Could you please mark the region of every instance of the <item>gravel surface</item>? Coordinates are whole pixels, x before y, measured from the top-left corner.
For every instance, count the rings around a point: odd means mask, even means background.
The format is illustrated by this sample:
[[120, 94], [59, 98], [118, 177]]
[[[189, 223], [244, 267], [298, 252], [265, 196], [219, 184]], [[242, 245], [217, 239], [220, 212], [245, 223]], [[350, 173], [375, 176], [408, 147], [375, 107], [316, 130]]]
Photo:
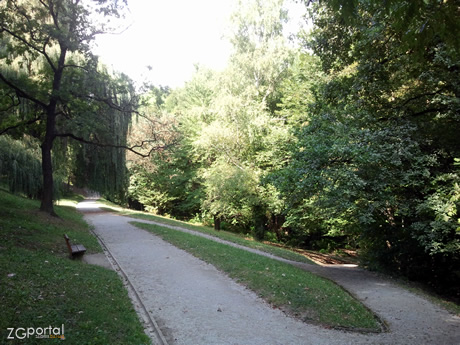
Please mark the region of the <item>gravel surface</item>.
[[[310, 344], [440, 344], [453, 345], [460, 344], [460, 317], [452, 314], [424, 299], [372, 273], [356, 268], [319, 266], [295, 263], [295, 265], [333, 280], [344, 287], [371, 309], [386, 323], [388, 331], [378, 334], [364, 334], [327, 329], [305, 323], [287, 316], [279, 310], [273, 309], [253, 292], [238, 284], [212, 266], [173, 246], [151, 233], [128, 224], [134, 219], [101, 211], [93, 200], [79, 203], [79, 209], [85, 213], [86, 220], [93, 225], [95, 231], [128, 277], [151, 317], [159, 327], [167, 344], [198, 344], [202, 345], [233, 344], [249, 345], [254, 344], [274, 345], [279, 344], [305, 345]], [[263, 255], [272, 255], [252, 249], [248, 249]]]

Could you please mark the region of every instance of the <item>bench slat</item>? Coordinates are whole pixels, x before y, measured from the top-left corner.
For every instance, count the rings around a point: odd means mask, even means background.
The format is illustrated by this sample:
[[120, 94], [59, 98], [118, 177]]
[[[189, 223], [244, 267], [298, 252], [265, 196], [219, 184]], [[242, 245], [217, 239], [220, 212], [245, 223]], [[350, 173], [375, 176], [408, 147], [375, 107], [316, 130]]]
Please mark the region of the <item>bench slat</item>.
[[64, 238], [65, 238], [69, 253], [72, 258], [80, 254], [84, 254], [86, 252], [86, 248], [82, 245], [78, 244], [71, 244], [70, 241], [69, 236], [68, 238], [67, 234], [64, 234]]
[[72, 253], [72, 254], [84, 252], [86, 251], [86, 248], [82, 245], [75, 244], [77, 245], [71, 245]]

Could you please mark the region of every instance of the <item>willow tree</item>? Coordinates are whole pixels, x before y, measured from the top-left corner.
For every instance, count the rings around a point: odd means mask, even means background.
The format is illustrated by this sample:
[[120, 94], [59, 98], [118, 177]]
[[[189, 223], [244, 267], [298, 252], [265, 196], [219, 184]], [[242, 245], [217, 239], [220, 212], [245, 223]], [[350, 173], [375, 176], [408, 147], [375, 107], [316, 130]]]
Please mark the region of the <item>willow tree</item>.
[[[100, 135], [106, 128], [108, 123], [127, 122], [121, 118], [129, 118], [134, 106], [132, 88], [129, 83], [114, 78], [100, 70], [97, 58], [90, 52], [90, 45], [96, 36], [107, 31], [106, 24], [97, 24], [90, 18], [97, 18], [96, 13], [100, 16], [119, 17], [125, 3], [114, 0], [95, 0], [91, 1], [69, 0], [45, 0], [41, 1], [21, 0], [8, 0], [0, 2], [0, 51], [1, 109], [0, 134], [15, 131], [26, 132], [32, 125], [35, 136], [40, 137], [42, 160], [43, 188], [41, 204], [41, 211], [53, 214], [53, 180], [52, 149], [56, 138], [61, 137], [73, 138], [85, 143], [93, 143], [101, 147], [125, 147], [123, 140], [113, 135]], [[25, 111], [24, 104], [28, 105]]]

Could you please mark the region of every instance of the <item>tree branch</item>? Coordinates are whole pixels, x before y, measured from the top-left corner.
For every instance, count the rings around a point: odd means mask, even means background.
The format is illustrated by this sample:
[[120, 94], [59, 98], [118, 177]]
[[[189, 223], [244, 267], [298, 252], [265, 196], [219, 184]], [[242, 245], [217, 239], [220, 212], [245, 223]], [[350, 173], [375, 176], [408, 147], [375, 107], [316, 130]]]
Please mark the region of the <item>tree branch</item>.
[[36, 117], [27, 121], [24, 121], [12, 126], [10, 126], [0, 131], [0, 135], [1, 135], [11, 130], [24, 126], [30, 125], [36, 122], [41, 119], [40, 115], [39, 117]]
[[445, 88], [442, 88], [438, 90], [437, 91], [424, 93], [417, 95], [413, 97], [409, 98], [403, 102], [400, 106], [396, 107], [396, 109], [400, 109], [406, 106], [411, 102], [419, 99], [425, 97], [434, 96], [441, 93], [441, 92], [445, 90]]
[[17, 103], [16, 104], [15, 99], [12, 95], [9, 95], [9, 97], [11, 100], [11, 105], [6, 107], [5, 109], [0, 109], [0, 112], [7, 112], [16, 107], [20, 105], [20, 102], [18, 98]]
[[[400, 111], [402, 110], [406, 112], [408, 116], [414, 117], [419, 116], [430, 113], [444, 111], [449, 109], [449, 107], [427, 108], [423, 110], [417, 112], [411, 109], [409, 105], [412, 102], [422, 99], [426, 97], [432, 97], [442, 93], [446, 89], [443, 88], [433, 92], [422, 93], [409, 98], [405, 100], [402, 104], [389, 108], [396, 111]], [[389, 120], [389, 117], [382, 117], [377, 120], [384, 122], [383, 121]]]
[[47, 107], [47, 105], [41, 101], [34, 97], [30, 95], [10, 81], [0, 72], [0, 79], [11, 88], [15, 91], [18, 97], [21, 97], [27, 99], [44, 108], [45, 110]]
[[[93, 96], [89, 95], [83, 95], [73, 94], [76, 96], [83, 99], [85, 98], [102, 103], [106, 104], [107, 105], [112, 109], [119, 110], [117, 111], [124, 112], [128, 112], [138, 114], [138, 111], [135, 110], [130, 107], [129, 106], [125, 108], [116, 104], [108, 97], [106, 98], [98, 97], [94, 95]], [[131, 105], [131, 103], [128, 104]]]
[[430, 113], [439, 112], [440, 112], [450, 109], [447, 107], [442, 107], [438, 108], [429, 108], [419, 112], [411, 113], [410, 115], [414, 117], [419, 116]]
[[[48, 55], [44, 49], [42, 50], [32, 44], [22, 37], [11, 31], [7, 28], [3, 26], [2, 27], [2, 31], [6, 32], [11, 36], [18, 40], [33, 50], [44, 56], [54, 73], [56, 69], [51, 59]], [[50, 41], [48, 37], [45, 41], [45, 42]], [[46, 47], [46, 46], [47, 45], [43, 46]]]
[[67, 137], [83, 143], [100, 147], [104, 147], [124, 149], [144, 158], [149, 157], [154, 151], [163, 150], [173, 145], [173, 143], [169, 144], [152, 147], [147, 154], [137, 151], [136, 152], [136, 148], [143, 148], [145, 144], [151, 142], [151, 140], [145, 140], [140, 143], [142, 144], [131, 146], [131, 147], [124, 145], [118, 145], [110, 144], [95, 142], [79, 137], [71, 133], [59, 133], [54, 136], [59, 137]]

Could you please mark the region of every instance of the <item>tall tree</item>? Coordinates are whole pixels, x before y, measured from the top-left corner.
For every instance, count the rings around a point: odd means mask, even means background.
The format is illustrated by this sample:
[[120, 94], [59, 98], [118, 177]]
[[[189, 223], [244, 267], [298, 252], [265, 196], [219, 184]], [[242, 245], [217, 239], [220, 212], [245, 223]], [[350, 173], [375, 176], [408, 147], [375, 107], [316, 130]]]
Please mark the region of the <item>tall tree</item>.
[[287, 13], [283, 6], [284, 1], [276, 0], [263, 2], [255, 0], [247, 2], [240, 2], [232, 17], [232, 29], [230, 38], [234, 48], [229, 64], [226, 70], [218, 76], [218, 81], [210, 107], [214, 111], [212, 120], [203, 124], [194, 146], [209, 157], [210, 164], [203, 168], [203, 174], [206, 196], [203, 202], [203, 210], [243, 227], [253, 227], [255, 237], [263, 238], [268, 215], [274, 213], [279, 204], [273, 202], [273, 198], [268, 186], [260, 185], [260, 178], [277, 163], [271, 153], [274, 146], [274, 139], [282, 136], [285, 130], [275, 113], [280, 97], [279, 86], [282, 80], [288, 76], [288, 68], [294, 55], [283, 33], [283, 26], [287, 20]]
[[343, 234], [358, 235], [371, 265], [389, 268], [415, 278], [432, 279], [452, 283], [458, 273], [457, 267], [460, 257], [460, 238], [458, 228], [458, 167], [454, 164], [460, 153], [458, 134], [460, 121], [458, 68], [460, 63], [457, 37], [451, 34], [458, 28], [458, 4], [450, 1], [388, 1], [383, 4], [378, 1], [313, 1], [312, 16], [315, 27], [307, 45], [320, 59], [326, 77], [312, 88], [314, 99], [307, 107], [299, 101], [294, 92], [287, 93], [286, 106], [298, 113], [304, 109], [306, 122], [296, 133], [298, 140], [292, 149], [292, 161], [278, 176], [277, 184], [291, 200], [292, 218], [296, 226], [319, 226], [322, 231], [334, 230]]
[[91, 21], [95, 14], [119, 17], [122, 3], [114, 0], [98, 0], [87, 2], [76, 0], [53, 0], [41, 1], [19, 0], [7, 0], [0, 3], [0, 37], [3, 47], [0, 51], [0, 79], [2, 83], [2, 89], [0, 133], [5, 133], [13, 130], [26, 131], [26, 127], [32, 125], [41, 141], [43, 184], [41, 210], [53, 214], [53, 179], [52, 150], [55, 139], [59, 137], [70, 137], [88, 143], [93, 142], [100, 146], [110, 146], [124, 147], [124, 143], [99, 140], [95, 133], [83, 128], [89, 128], [88, 122], [99, 124], [100, 117], [111, 116], [114, 123], [116, 117], [129, 117], [134, 108], [132, 88], [125, 82], [118, 82], [99, 69], [97, 58], [90, 52], [90, 44], [97, 34], [104, 33], [107, 28], [105, 24], [97, 26]]
[[[291, 138], [284, 121], [276, 112], [281, 98], [280, 87], [281, 81], [287, 77], [294, 54], [283, 31], [287, 16], [283, 0], [262, 1], [240, 1], [232, 17], [232, 25], [229, 35], [234, 49], [227, 68], [221, 72], [214, 72], [199, 66], [194, 76], [182, 89], [174, 90], [165, 102], [166, 109], [176, 117], [179, 143], [171, 152], [157, 156], [151, 173], [133, 181], [137, 185], [150, 185], [149, 192], [140, 193], [143, 200], [149, 199], [153, 208], [176, 215], [184, 215], [184, 211], [193, 212], [192, 217], [198, 212], [197, 205], [201, 205], [202, 215], [226, 222], [240, 228], [258, 228], [257, 237], [263, 238], [268, 215], [280, 213], [281, 205], [272, 186], [261, 184], [261, 179], [269, 171], [279, 166], [279, 157], [284, 157], [286, 142]], [[133, 193], [140, 188], [132, 188]]]
[[[178, 138], [179, 134], [177, 130], [175, 118], [164, 109], [164, 103], [167, 96], [170, 92], [169, 88], [159, 87], [151, 87], [150, 91], [142, 96], [143, 100], [140, 113], [144, 114], [133, 121], [129, 134], [129, 142], [134, 144], [146, 140], [151, 140], [157, 144], [155, 152], [147, 160], [133, 153], [128, 153], [127, 162], [130, 175], [130, 181], [128, 191], [128, 201], [130, 205], [137, 208], [141, 207], [149, 211], [162, 214], [166, 212], [174, 216], [178, 215], [176, 205], [180, 204], [178, 198], [187, 194], [183, 184], [188, 184], [190, 176], [183, 177], [181, 167], [176, 167], [176, 153], [180, 151], [181, 144]], [[180, 159], [179, 165], [187, 169], [187, 161]], [[188, 153], [182, 152], [179, 157], [183, 158]]]

